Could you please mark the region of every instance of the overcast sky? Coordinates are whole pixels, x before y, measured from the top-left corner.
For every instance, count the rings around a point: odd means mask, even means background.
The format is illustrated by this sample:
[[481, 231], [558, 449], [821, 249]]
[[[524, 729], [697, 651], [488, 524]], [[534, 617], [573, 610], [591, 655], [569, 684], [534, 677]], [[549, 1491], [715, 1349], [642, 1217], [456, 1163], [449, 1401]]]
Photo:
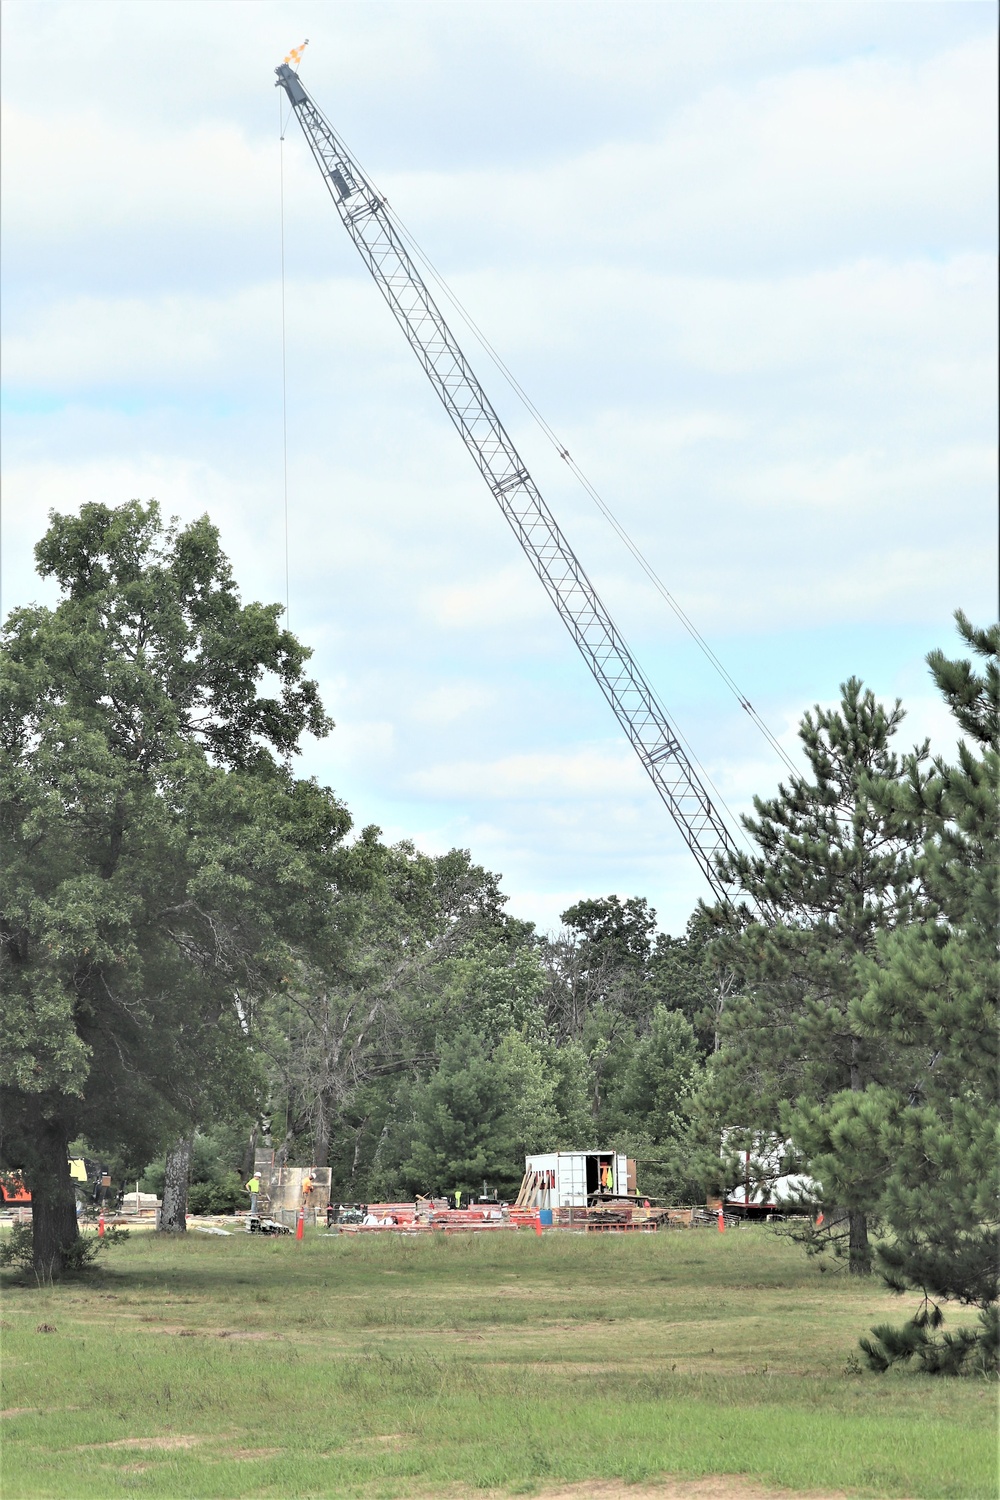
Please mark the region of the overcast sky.
[[[302, 79], [772, 728], [792, 748], [799, 714], [853, 673], [911, 709], [903, 738], [950, 738], [922, 660], [933, 645], [954, 646], [953, 609], [985, 622], [995, 607], [995, 16], [993, 3], [478, 3], [288, 3], [284, 0], [5, 0], [4, 19], [3, 609], [52, 595], [33, 573], [32, 550], [51, 509], [156, 496], [168, 515], [212, 515], [247, 598], [284, 599], [278, 101], [272, 68], [307, 36]], [[345, 797], [356, 820], [436, 852], [458, 844], [503, 876], [512, 911], [552, 928], [566, 904], [584, 895], [645, 894], [676, 933], [704, 889], [700, 876], [346, 236], [293, 118], [284, 145], [291, 625], [308, 643], [336, 730], [300, 762]], [[775, 787], [780, 765], [478, 350], [467, 350], [543, 491], [660, 695], [734, 812]]]

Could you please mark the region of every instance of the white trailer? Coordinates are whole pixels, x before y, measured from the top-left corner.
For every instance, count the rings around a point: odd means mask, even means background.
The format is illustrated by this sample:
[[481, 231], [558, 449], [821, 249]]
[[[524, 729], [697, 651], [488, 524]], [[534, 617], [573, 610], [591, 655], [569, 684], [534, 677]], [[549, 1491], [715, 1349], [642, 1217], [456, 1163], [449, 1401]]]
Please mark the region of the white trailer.
[[542, 1153], [526, 1156], [524, 1181], [517, 1202], [518, 1206], [543, 1209], [582, 1207], [616, 1198], [634, 1197], [636, 1192], [635, 1163], [623, 1153], [608, 1150], [578, 1152], [574, 1151]]

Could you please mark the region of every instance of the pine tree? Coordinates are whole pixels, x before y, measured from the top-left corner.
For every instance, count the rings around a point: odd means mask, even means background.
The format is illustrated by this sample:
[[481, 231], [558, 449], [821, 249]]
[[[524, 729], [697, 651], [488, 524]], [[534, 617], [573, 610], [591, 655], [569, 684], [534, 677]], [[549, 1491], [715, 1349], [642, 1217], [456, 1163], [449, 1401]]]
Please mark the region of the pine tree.
[[[726, 871], [772, 916], [734, 930], [729, 949], [742, 978], [742, 992], [727, 1006], [720, 1023], [721, 1048], [709, 1071], [720, 1124], [787, 1135], [802, 1146], [803, 1109], [811, 1110], [810, 1124], [843, 1089], [859, 1094], [872, 1084], [894, 1078], [896, 1046], [890, 1038], [874, 1036], [854, 1019], [851, 1006], [859, 997], [858, 958], [874, 953], [879, 935], [905, 921], [915, 906], [914, 865], [920, 828], [908, 813], [872, 798], [871, 783], [895, 783], [902, 767], [890, 744], [904, 716], [899, 701], [888, 710], [854, 677], [843, 685], [839, 709], [818, 707], [804, 716], [799, 733], [811, 775], [795, 776], [770, 799], [755, 799], [756, 816], [744, 820], [761, 853], [733, 856]], [[863, 1275], [870, 1269], [868, 1219], [877, 1199], [877, 1184], [843, 1178], [838, 1206], [849, 1214], [849, 1269]], [[911, 763], [918, 778], [927, 747], [915, 751]]]
[[[860, 970], [865, 987], [850, 1008], [850, 1020], [867, 1042], [892, 1046], [899, 1062], [895, 1087], [873, 1082], [860, 1097], [849, 1093], [832, 1102], [821, 1140], [823, 1180], [836, 1185], [863, 1171], [880, 1182], [879, 1207], [890, 1233], [876, 1251], [880, 1271], [895, 1291], [919, 1290], [924, 1298], [916, 1318], [899, 1331], [883, 1325], [862, 1346], [875, 1369], [914, 1357], [929, 1372], [997, 1367], [998, 1227], [1000, 1223], [1000, 1111], [997, 1028], [1000, 975], [996, 944], [1000, 891], [1000, 626], [976, 630], [960, 612], [956, 617], [962, 638], [983, 666], [934, 652], [927, 658], [932, 675], [963, 734], [956, 765], [935, 760], [929, 779], [911, 765], [908, 778], [873, 786], [873, 795], [890, 815], [924, 823], [927, 837], [916, 869], [922, 888], [921, 920], [882, 936]], [[941, 1313], [932, 1299], [952, 1299], [981, 1307], [979, 1332], [932, 1337]]]

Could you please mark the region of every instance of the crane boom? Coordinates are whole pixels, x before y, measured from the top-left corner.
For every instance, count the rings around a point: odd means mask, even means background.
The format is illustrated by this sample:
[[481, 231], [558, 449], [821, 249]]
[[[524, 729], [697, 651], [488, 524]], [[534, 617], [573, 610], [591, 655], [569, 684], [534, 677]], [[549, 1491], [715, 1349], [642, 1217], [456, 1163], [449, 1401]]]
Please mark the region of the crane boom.
[[716, 866], [719, 856], [735, 853], [734, 842], [654, 693], [534, 483], [509, 436], [427, 288], [388, 212], [387, 204], [361, 170], [287, 63], [275, 70], [345, 226], [507, 520], [717, 899], [731, 901], [732, 892]]

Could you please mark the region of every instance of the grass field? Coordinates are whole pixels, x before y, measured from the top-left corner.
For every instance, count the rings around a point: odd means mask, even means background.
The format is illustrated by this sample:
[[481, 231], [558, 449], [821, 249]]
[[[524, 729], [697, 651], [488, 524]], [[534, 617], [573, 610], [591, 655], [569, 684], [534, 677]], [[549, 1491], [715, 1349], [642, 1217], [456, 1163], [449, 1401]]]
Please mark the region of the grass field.
[[6, 1283], [3, 1296], [3, 1497], [275, 1497], [542, 1494], [575, 1482], [577, 1495], [622, 1493], [603, 1479], [648, 1487], [670, 1475], [686, 1482], [713, 1475], [728, 1478], [663, 1493], [757, 1494], [779, 1492], [970, 1499], [996, 1496], [996, 1386], [984, 1381], [931, 1379], [903, 1372], [880, 1377], [856, 1369], [857, 1337], [886, 1315], [900, 1321], [907, 1309], [879, 1286], [822, 1274], [799, 1250], [761, 1226], [720, 1235], [706, 1230], [615, 1237], [514, 1233], [468, 1236], [266, 1239], [189, 1237], [177, 1243], [142, 1233], [109, 1253], [104, 1271], [42, 1291]]

